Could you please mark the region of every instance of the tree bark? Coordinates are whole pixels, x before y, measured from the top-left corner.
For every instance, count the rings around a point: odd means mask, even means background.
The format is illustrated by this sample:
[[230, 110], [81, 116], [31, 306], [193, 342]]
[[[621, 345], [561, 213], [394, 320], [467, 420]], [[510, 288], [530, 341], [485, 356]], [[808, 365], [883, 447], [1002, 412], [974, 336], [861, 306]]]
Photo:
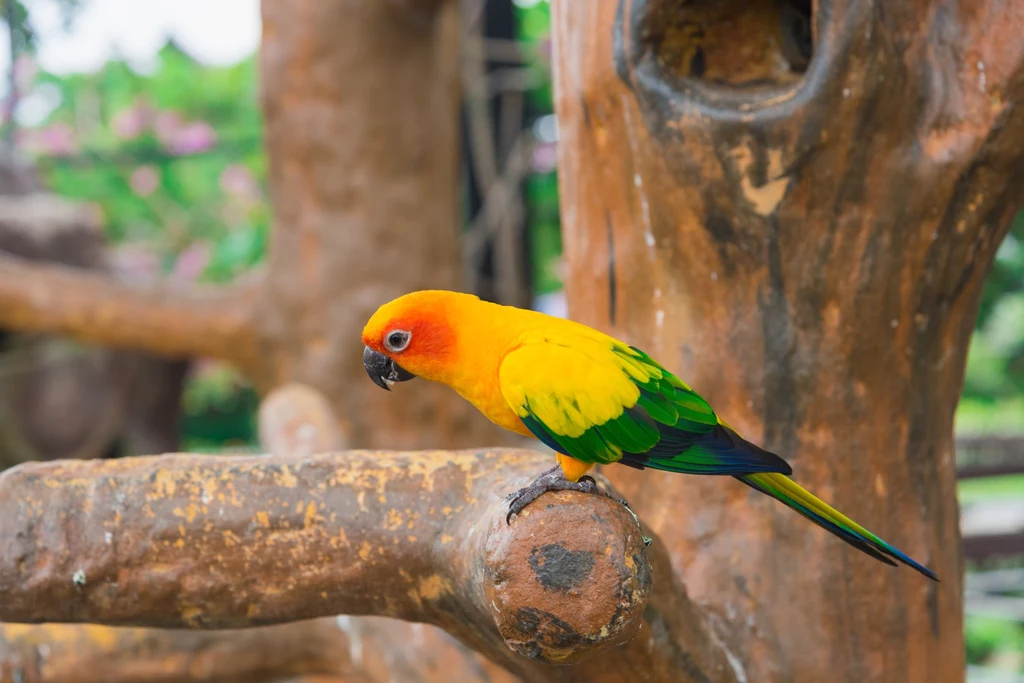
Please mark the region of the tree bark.
[[473, 683], [484, 680], [494, 683], [513, 683], [516, 679], [497, 666], [470, 651], [439, 629], [377, 617], [348, 618], [342, 617], [239, 630], [195, 631], [57, 624], [0, 626], [0, 683], [276, 683], [320, 680], [338, 683]]
[[[511, 683], [514, 677], [436, 627], [377, 617], [350, 617], [344, 616], [249, 629], [196, 632], [166, 629], [54, 624], [34, 625], [16, 624], [0, 625], [0, 683], [131, 683], [138, 681], [165, 683], [269, 683], [319, 675], [336, 680], [388, 683], [393, 680], [428, 683], [472, 683], [482, 680]], [[289, 384], [274, 390], [262, 401], [259, 413], [260, 438], [266, 449], [281, 456], [302, 457], [344, 446], [345, 438], [338, 429], [329, 405], [321, 395], [305, 385]]]
[[648, 551], [639, 522], [626, 508], [607, 498], [570, 492], [550, 493], [507, 526], [502, 496], [531, 481], [549, 459], [523, 450], [408, 453], [357, 451], [308, 457], [171, 455], [114, 460], [27, 463], [0, 474], [0, 621], [23, 623], [83, 622], [119, 626], [206, 629], [246, 628], [335, 615], [381, 615], [437, 625], [527, 681], [625, 681], [643, 670], [651, 681], [735, 681], [697, 608], [672, 576], [666, 550], [656, 537]]
[[[792, 462], [796, 480], [940, 574], [940, 584], [882, 566], [781, 505], [728, 479], [688, 477], [611, 467], [605, 471], [670, 548], [674, 569], [711, 620], [737, 666], [738, 679], [753, 681], [963, 681], [962, 575], [951, 422], [963, 380], [965, 356], [985, 273], [1018, 205], [1024, 170], [1024, 44], [1019, 40], [1024, 8], [984, 0], [968, 4], [819, 0], [813, 3], [679, 3], [666, 0], [604, 0], [555, 3], [556, 101], [560, 135], [559, 167], [570, 315], [644, 348], [695, 387], [741, 432]], [[801, 34], [800, 13], [814, 34]]]
[[307, 622], [239, 631], [203, 632], [54, 624], [40, 625], [3, 625], [0, 629], [0, 681], [31, 683], [275, 683], [289, 677], [312, 674], [353, 676], [352, 680], [366, 680], [359, 677], [360, 662], [353, 662], [351, 638], [334, 618]]
[[464, 447], [512, 442], [509, 438], [448, 389], [423, 381], [396, 400], [365, 380], [359, 331], [378, 305], [409, 291], [430, 288], [459, 289], [461, 284], [460, 217], [458, 210], [459, 6], [455, 1], [354, 3], [343, 0], [269, 0], [262, 4], [264, 36], [261, 52], [263, 96], [276, 228], [270, 246], [263, 335], [269, 356], [259, 378], [268, 387], [295, 380], [316, 387], [327, 396], [355, 445], [386, 448]]

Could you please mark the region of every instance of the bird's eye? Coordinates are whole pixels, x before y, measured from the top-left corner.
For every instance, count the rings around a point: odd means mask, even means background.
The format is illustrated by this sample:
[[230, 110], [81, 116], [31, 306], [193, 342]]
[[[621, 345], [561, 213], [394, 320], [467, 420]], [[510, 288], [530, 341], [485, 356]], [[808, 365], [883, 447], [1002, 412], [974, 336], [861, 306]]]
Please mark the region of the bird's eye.
[[389, 333], [385, 340], [385, 345], [388, 350], [392, 352], [401, 352], [407, 347], [411, 339], [411, 333], [401, 330], [396, 330]]

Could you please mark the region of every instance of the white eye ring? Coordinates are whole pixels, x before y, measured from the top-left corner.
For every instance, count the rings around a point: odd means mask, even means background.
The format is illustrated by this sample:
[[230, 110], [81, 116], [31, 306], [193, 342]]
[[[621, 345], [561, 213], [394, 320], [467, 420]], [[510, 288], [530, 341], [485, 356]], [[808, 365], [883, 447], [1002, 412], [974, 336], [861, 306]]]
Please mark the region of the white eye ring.
[[407, 348], [411, 340], [411, 333], [404, 330], [393, 330], [386, 335], [384, 342], [385, 347], [390, 351], [395, 353], [403, 351]]

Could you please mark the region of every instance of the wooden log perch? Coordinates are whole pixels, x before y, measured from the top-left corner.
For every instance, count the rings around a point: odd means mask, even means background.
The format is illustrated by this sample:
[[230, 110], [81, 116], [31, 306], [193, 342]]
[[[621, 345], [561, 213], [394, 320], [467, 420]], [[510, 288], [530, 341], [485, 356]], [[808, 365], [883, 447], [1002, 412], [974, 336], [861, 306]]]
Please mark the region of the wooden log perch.
[[323, 619], [301, 623], [233, 631], [199, 632], [136, 628], [113, 628], [91, 625], [48, 624], [40, 626], [3, 625], [0, 646], [0, 682], [5, 683], [203, 683], [241, 682], [270, 683], [306, 674], [347, 675], [359, 666], [351, 660], [349, 637], [335, 619]]
[[[358, 680], [367, 683], [385, 683], [397, 678], [424, 683], [475, 683], [484, 679], [496, 683], [512, 683], [513, 677], [438, 628], [377, 617], [351, 617], [325, 618], [257, 628], [200, 632], [183, 630], [72, 624], [0, 625], [0, 683], [225, 683], [232, 681], [255, 683], [322, 679], [326, 681]], [[292, 383], [273, 390], [261, 403], [259, 414], [260, 441], [269, 452], [297, 456], [339, 448], [347, 441], [333, 420], [330, 407], [321, 394], [307, 386]]]
[[468, 650], [441, 630], [379, 617], [339, 617], [240, 630], [198, 631], [57, 624], [0, 626], [0, 683], [279, 683], [302, 680], [372, 683], [387, 683], [396, 680], [424, 683], [475, 683], [484, 679], [494, 683], [515, 683], [513, 676]]
[[[4, 622], [85, 622], [108, 625], [203, 629], [245, 628], [341, 614], [386, 616], [435, 624], [527, 680], [568, 680], [617, 670], [625, 678], [641, 664], [665, 675], [651, 680], [677, 680], [680, 660], [709, 680], [730, 680], [727, 666], [703, 620], [672, 577], [667, 558], [655, 538], [653, 569], [636, 519], [623, 507], [603, 498], [572, 493], [548, 494], [507, 527], [501, 497], [532, 479], [550, 460], [526, 450], [401, 453], [354, 451], [308, 457], [167, 455], [108, 461], [29, 463], [0, 474], [0, 616]], [[658, 582], [657, 604], [649, 604], [655, 577]], [[548, 665], [578, 663], [582, 666], [559, 668]], [[634, 638], [643, 621], [647, 633]]]

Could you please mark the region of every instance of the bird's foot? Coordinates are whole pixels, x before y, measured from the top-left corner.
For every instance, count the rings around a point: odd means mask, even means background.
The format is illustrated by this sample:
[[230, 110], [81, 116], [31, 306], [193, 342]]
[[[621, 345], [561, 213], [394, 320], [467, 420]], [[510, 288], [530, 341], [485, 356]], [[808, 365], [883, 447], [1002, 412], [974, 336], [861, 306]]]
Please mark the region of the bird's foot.
[[510, 524], [512, 517], [520, 512], [544, 493], [550, 491], [575, 491], [603, 496], [616, 501], [630, 509], [626, 501], [615, 497], [599, 487], [594, 479], [589, 476], [584, 476], [575, 482], [569, 481], [559, 465], [539, 475], [531, 484], [509, 495], [505, 499], [509, 504], [509, 509], [505, 523]]

